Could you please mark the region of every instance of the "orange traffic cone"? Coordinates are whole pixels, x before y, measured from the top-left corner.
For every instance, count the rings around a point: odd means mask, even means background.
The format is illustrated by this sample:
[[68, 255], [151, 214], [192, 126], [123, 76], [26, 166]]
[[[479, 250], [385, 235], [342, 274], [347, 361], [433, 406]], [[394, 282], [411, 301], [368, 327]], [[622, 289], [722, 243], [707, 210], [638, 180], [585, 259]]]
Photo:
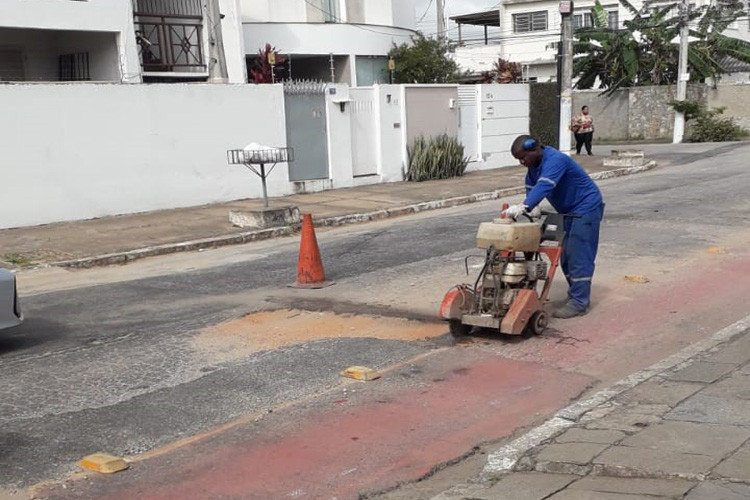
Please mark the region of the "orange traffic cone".
[[289, 286], [300, 288], [309, 288], [313, 289], [326, 287], [334, 284], [334, 282], [325, 280], [325, 274], [312, 220], [311, 214], [304, 214], [302, 223], [301, 234], [300, 252], [297, 269], [297, 282]]

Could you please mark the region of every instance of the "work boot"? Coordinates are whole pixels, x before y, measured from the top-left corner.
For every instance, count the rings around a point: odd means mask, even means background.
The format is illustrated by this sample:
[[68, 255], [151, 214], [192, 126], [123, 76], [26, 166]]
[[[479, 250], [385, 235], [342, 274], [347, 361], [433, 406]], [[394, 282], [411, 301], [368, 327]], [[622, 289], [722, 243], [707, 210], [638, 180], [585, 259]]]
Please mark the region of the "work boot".
[[569, 302], [563, 306], [553, 312], [553, 317], [562, 319], [566, 319], [584, 315], [588, 312], [586, 308], [581, 308]]

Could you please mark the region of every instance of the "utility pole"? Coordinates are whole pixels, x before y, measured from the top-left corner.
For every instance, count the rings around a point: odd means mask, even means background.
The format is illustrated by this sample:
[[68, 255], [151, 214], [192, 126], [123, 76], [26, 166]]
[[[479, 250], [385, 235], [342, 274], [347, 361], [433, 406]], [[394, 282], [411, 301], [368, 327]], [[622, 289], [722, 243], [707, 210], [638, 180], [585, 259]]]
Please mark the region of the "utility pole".
[[442, 38], [446, 35], [445, 18], [444, 0], [436, 0], [437, 10], [437, 34], [438, 38]]
[[211, 83], [228, 83], [228, 73], [224, 48], [221, 23], [222, 16], [220, 13], [219, 0], [206, 0], [204, 4], [204, 8], [207, 27], [209, 46], [209, 77], [208, 81]]
[[[680, 39], [677, 90], [676, 101], [682, 101], [686, 100], [687, 83], [689, 79], [689, 73], [687, 72], [688, 54], [689, 47], [688, 43], [689, 31], [689, 5], [688, 0], [682, 0], [680, 7], [681, 13]], [[683, 140], [685, 125], [685, 120], [684, 113], [675, 110], [675, 115], [673, 139], [674, 144], [681, 143]]]
[[561, 45], [562, 49], [561, 72], [560, 70], [561, 80], [559, 86], [560, 92], [559, 141], [559, 151], [570, 155], [571, 147], [571, 135], [570, 126], [572, 119], [572, 84], [573, 62], [573, 27], [572, 23], [573, 1], [564, 1], [560, 1], [559, 8], [561, 16]]

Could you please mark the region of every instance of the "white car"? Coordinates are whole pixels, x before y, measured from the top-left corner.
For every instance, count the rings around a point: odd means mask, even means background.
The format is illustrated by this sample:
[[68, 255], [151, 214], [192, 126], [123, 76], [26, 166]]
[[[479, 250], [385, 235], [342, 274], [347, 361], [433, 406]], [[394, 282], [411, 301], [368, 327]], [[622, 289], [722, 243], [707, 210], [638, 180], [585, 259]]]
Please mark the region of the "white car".
[[21, 312], [17, 296], [16, 282], [16, 278], [15, 274], [5, 269], [0, 268], [0, 330], [18, 325], [23, 322], [23, 316]]

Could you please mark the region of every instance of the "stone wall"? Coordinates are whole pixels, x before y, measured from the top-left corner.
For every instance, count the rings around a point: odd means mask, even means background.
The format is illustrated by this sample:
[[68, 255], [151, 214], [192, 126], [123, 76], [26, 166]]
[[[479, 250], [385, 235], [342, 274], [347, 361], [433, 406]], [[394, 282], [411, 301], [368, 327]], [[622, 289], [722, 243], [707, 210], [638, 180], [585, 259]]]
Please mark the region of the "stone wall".
[[629, 113], [628, 89], [617, 90], [612, 96], [603, 96], [599, 90], [587, 90], [575, 92], [573, 96], [573, 116], [577, 115], [584, 105], [589, 107], [590, 115], [594, 118], [595, 135], [598, 140], [614, 141], [621, 140], [628, 137], [628, 126], [629, 120], [625, 119]]
[[[595, 124], [595, 140], [610, 142], [629, 140], [637, 140], [658, 141], [671, 139], [673, 134], [674, 111], [668, 103], [674, 99], [676, 88], [672, 86], [644, 86], [619, 90], [608, 96], [602, 94], [598, 91], [586, 90], [574, 92], [573, 101], [574, 113], [578, 113], [583, 105], [588, 105]], [[706, 101], [707, 91], [705, 85], [688, 85], [688, 99]]]
[[724, 116], [735, 118], [736, 123], [746, 128], [750, 129], [750, 85], [719, 84], [715, 89], [709, 88], [707, 92], [707, 103], [710, 108], [725, 107]]

